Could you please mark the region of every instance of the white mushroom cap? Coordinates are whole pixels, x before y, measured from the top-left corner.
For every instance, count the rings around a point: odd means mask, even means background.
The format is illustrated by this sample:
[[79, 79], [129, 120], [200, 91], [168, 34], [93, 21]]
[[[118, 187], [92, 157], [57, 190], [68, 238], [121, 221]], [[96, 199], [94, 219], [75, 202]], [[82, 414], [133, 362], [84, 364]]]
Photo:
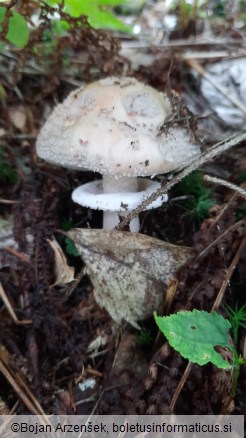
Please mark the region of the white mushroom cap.
[[111, 77], [92, 83], [84, 88], [80, 88], [71, 93], [64, 102], [56, 107], [42, 129], [37, 140], [37, 154], [46, 161], [66, 167], [96, 171], [106, 175], [127, 176], [148, 176], [171, 171], [180, 167], [192, 157], [200, 153], [199, 147], [191, 143], [188, 133], [184, 129], [172, 128], [166, 133], [159, 134], [159, 129], [171, 111], [169, 100], [152, 88], [132, 78], [123, 78]]

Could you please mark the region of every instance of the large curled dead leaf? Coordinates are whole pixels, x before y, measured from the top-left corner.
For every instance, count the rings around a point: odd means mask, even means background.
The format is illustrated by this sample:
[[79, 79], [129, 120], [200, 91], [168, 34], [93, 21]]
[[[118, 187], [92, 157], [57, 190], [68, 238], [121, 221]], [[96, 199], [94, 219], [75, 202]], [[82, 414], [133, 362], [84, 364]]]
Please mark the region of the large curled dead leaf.
[[124, 319], [136, 327], [137, 322], [152, 316], [154, 311], [162, 310], [165, 300], [167, 284], [174, 276], [176, 272], [188, 259], [191, 255], [191, 249], [172, 245], [151, 237], [140, 234], [121, 231], [94, 230], [88, 229], [74, 229], [68, 232], [69, 237], [73, 240], [80, 255], [85, 263], [93, 285], [95, 298], [98, 304], [106, 309], [113, 319], [119, 323]]

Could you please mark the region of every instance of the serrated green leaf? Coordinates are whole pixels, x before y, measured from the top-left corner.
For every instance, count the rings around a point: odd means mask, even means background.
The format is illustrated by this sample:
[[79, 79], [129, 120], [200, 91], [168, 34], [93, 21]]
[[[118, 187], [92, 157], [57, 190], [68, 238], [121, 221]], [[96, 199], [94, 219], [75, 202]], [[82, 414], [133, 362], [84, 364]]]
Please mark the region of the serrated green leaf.
[[185, 358], [194, 363], [201, 365], [211, 362], [219, 368], [231, 368], [232, 365], [223, 359], [219, 353], [215, 351], [215, 347], [218, 346], [230, 348], [230, 339], [228, 331], [231, 327], [231, 323], [216, 312], [209, 313], [205, 311], [200, 311], [195, 309], [192, 311], [182, 311], [166, 317], [160, 317], [155, 314], [155, 320], [159, 328], [164, 334], [173, 348], [177, 351]]
[[9, 19], [8, 31], [6, 36], [7, 40], [15, 45], [19, 48], [21, 48], [25, 47], [28, 42], [30, 32], [27, 23], [25, 19], [22, 15], [17, 12], [13, 10], [12, 15]]

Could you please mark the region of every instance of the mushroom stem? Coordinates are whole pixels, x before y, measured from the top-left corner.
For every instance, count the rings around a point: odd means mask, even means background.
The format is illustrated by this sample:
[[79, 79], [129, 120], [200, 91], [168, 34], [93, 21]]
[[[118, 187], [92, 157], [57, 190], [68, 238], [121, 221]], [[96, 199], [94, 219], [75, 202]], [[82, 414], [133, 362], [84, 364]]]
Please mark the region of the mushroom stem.
[[[103, 229], [108, 230], [112, 230], [118, 225], [119, 225], [121, 217], [123, 219], [131, 212], [116, 212], [104, 211], [103, 214]], [[129, 225], [130, 227], [130, 231], [133, 232], [138, 233], [140, 228], [139, 217], [135, 217], [130, 223]]]
[[124, 177], [126, 176], [117, 177], [103, 174], [103, 193], [122, 193], [137, 192], [139, 188], [138, 181], [137, 177]]
[[[113, 176], [107, 175], [103, 175], [103, 193], [118, 193], [116, 194], [124, 193], [137, 192], [139, 189], [138, 181], [137, 177], [121, 177], [117, 178]], [[121, 206], [127, 210], [123, 212], [115, 211], [104, 211], [103, 216], [103, 229], [110, 230], [114, 229], [119, 223], [121, 217], [123, 218], [130, 212], [127, 205], [124, 205], [124, 200]], [[130, 231], [135, 232], [139, 232], [140, 225], [139, 222], [139, 217], [133, 219], [130, 223]]]

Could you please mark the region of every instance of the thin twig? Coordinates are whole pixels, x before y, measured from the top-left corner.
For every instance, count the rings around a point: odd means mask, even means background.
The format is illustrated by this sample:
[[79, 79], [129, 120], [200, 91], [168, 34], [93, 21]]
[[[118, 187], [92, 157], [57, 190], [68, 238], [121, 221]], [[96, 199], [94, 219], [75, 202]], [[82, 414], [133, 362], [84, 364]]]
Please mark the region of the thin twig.
[[203, 251], [199, 253], [196, 260], [200, 259], [201, 258], [214, 246], [230, 232], [236, 229], [240, 226], [246, 223], [245, 222], [243, 219], [239, 221], [230, 226], [230, 227], [221, 234], [206, 247]]
[[186, 367], [184, 373], [183, 373], [181, 378], [176, 389], [173, 397], [171, 401], [170, 408], [171, 414], [173, 413], [177, 400], [183, 388], [191, 370], [193, 363], [191, 362], [189, 362]]
[[224, 186], [239, 193], [239, 194], [245, 198], [246, 198], [246, 191], [242, 188], [228, 181], [219, 178], [208, 176], [210, 175], [204, 175], [203, 178], [205, 181], [210, 182]]
[[219, 221], [224, 214], [237, 198], [238, 197], [238, 193], [234, 192], [232, 196], [229, 199], [222, 207], [219, 213], [215, 218], [212, 224], [213, 227], [218, 224]]
[[14, 388], [16, 392], [22, 400], [29, 410], [35, 414], [39, 414], [41, 412], [37, 412], [36, 409], [33, 408], [33, 405], [28, 398], [23, 392], [19, 386], [20, 385], [17, 385], [14, 378], [9, 371], [4, 363], [0, 360], [0, 370], [3, 374], [11, 386]]
[[[245, 47], [245, 41], [241, 39], [224, 39], [226, 38], [215, 39], [199, 38], [201, 39], [195, 38], [197, 39], [192, 39], [188, 40], [178, 39], [171, 41], [165, 42], [158, 44], [153, 44], [153, 48], [159, 47], [157, 48], [176, 47], [191, 47], [196, 46], [194, 47], [203, 46], [213, 46], [218, 45], [223, 46], [223, 45], [227, 47], [231, 45], [236, 46], [234, 45], [238, 45], [241, 47]], [[149, 48], [151, 42], [147, 41], [128, 41], [122, 43], [122, 48], [127, 48], [140, 49]]]
[[246, 54], [245, 49], [242, 53], [238, 52], [233, 54], [229, 51], [215, 51], [217, 50], [209, 52], [207, 51], [189, 51], [183, 54], [182, 57], [184, 59], [201, 59], [205, 60], [210, 59], [220, 59], [220, 58], [228, 60], [240, 59], [246, 56]]
[[227, 270], [225, 278], [222, 283], [220, 290], [217, 296], [211, 311], [215, 311], [220, 305], [227, 287], [229, 283], [231, 277], [234, 271], [239, 260], [241, 254], [246, 245], [246, 237], [244, 237], [232, 261], [228, 269]]
[[218, 143], [217, 143], [207, 151], [201, 154], [200, 158], [195, 158], [179, 173], [170, 181], [162, 187], [161, 187], [135, 209], [125, 217], [125, 219], [114, 229], [121, 230], [128, 225], [131, 220], [139, 215], [149, 205], [169, 190], [179, 182], [185, 177], [193, 171], [219, 155], [232, 147], [237, 145], [246, 140], [246, 133], [241, 133], [239, 134], [234, 134]]
[[0, 204], [12, 204], [10, 205], [15, 204], [20, 202], [18, 201], [12, 200], [8, 200], [1, 198], [0, 199]]
[[3, 288], [1, 282], [0, 285], [0, 297], [2, 300], [10, 316], [14, 322], [14, 323], [19, 325], [28, 324], [32, 324], [33, 321], [31, 320], [22, 320], [22, 321], [18, 319], [12, 306]]
[[41, 406], [37, 400], [31, 392], [24, 381], [20, 375], [12, 372], [5, 360], [1, 352], [3, 348], [1, 345], [0, 352], [0, 370], [21, 399], [30, 411], [36, 415], [45, 415], [45, 414]]
[[19, 252], [13, 248], [12, 248], [8, 246], [3, 246], [5, 245], [0, 243], [0, 247], [4, 250], [22, 260], [22, 261], [27, 263], [30, 264], [30, 260], [28, 256]]
[[[4, 345], [0, 343], [0, 370], [6, 379], [15, 391], [19, 397], [25, 405], [29, 410], [31, 412], [36, 415], [41, 415], [40, 419], [41, 423], [51, 425], [48, 417], [37, 399], [33, 394], [26, 383], [25, 378], [20, 372], [18, 373], [14, 372], [9, 365], [9, 361], [10, 355]], [[0, 428], [0, 434], [2, 437], [2, 431], [7, 424], [5, 421]], [[51, 435], [54, 438], [55, 438], [53, 431]]]

